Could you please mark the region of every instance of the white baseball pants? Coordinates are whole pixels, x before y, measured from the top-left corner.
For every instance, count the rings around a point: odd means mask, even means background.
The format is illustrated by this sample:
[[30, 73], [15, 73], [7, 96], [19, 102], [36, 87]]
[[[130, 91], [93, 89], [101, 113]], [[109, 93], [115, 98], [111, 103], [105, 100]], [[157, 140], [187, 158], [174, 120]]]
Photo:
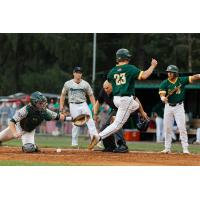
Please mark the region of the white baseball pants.
[[[92, 114], [86, 102], [79, 104], [75, 104], [71, 103], [69, 104], [70, 112], [71, 116], [74, 118], [80, 115], [81, 114], [86, 114], [90, 115], [90, 118], [86, 124], [87, 125], [90, 136], [92, 138], [93, 135], [98, 134], [94, 121], [92, 117]], [[82, 127], [75, 126], [73, 123], [72, 132], [72, 146], [77, 146], [78, 144], [78, 135], [80, 134], [81, 128]]]
[[156, 142], [160, 142], [163, 141], [164, 137], [163, 122], [163, 118], [159, 117], [156, 117], [155, 121], [156, 123]]
[[196, 137], [196, 142], [200, 142], [200, 128], [197, 128]]
[[114, 122], [101, 132], [100, 131], [99, 136], [103, 139], [113, 134], [123, 127], [123, 126], [128, 119], [131, 113], [135, 111], [139, 108], [139, 106], [138, 102], [134, 100], [132, 96], [131, 97], [127, 96], [119, 97], [121, 96], [114, 96], [114, 100], [113, 100], [116, 107], [118, 108]]
[[186, 128], [185, 115], [184, 104], [182, 103], [183, 104], [179, 104], [173, 107], [168, 104], [165, 104], [164, 115], [164, 124], [165, 142], [165, 149], [170, 149], [171, 147], [172, 138], [174, 119], [175, 119], [180, 135], [181, 143], [183, 148], [187, 148], [188, 146], [188, 140]]

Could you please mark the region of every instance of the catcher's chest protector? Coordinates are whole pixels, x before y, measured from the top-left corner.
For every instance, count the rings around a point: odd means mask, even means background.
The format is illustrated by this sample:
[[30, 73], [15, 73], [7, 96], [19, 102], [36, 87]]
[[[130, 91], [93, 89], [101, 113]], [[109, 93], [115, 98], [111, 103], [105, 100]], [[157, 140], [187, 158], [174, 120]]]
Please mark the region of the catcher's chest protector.
[[26, 117], [20, 121], [20, 125], [24, 131], [29, 132], [33, 131], [38, 125], [40, 125], [45, 118], [45, 116], [46, 112], [41, 112], [37, 110], [35, 110], [31, 107], [33, 106], [27, 106], [27, 111], [28, 113]]

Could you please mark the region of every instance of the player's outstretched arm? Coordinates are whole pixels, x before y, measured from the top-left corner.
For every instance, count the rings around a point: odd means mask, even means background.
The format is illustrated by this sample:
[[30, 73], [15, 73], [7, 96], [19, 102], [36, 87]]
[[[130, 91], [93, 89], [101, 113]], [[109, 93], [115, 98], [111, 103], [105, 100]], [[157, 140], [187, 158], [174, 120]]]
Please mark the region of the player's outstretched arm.
[[152, 58], [151, 65], [147, 70], [143, 72], [140, 78], [142, 80], [146, 80], [152, 73], [157, 66], [158, 63], [157, 60], [156, 60]]
[[60, 111], [63, 111], [64, 107], [65, 96], [62, 92], [60, 98]]
[[200, 80], [200, 74], [196, 74], [192, 76], [190, 76], [191, 83], [192, 82], [198, 80]]
[[21, 137], [22, 134], [16, 130], [15, 123], [11, 121], [9, 123], [9, 127], [11, 131], [12, 132], [14, 137], [17, 138]]

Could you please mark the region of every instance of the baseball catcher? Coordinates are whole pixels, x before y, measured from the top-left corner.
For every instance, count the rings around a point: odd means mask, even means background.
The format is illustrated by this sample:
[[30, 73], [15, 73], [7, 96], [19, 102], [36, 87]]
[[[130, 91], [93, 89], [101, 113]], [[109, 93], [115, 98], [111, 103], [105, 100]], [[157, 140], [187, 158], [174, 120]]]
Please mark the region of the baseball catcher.
[[35, 131], [36, 127], [40, 125], [44, 119], [45, 120], [47, 121], [54, 120], [60, 120], [64, 121], [65, 120], [65, 116], [63, 114], [59, 114], [47, 109], [47, 100], [45, 96], [41, 93], [37, 91], [37, 92], [32, 93], [30, 99], [30, 104], [27, 105], [18, 110], [12, 118], [9, 123], [9, 126], [4, 130], [0, 132], [0, 142], [8, 141], [13, 139], [16, 138], [21, 138], [22, 142], [22, 151], [26, 153], [30, 153], [37, 152], [40, 151], [35, 143], [34, 135], [35, 137]]

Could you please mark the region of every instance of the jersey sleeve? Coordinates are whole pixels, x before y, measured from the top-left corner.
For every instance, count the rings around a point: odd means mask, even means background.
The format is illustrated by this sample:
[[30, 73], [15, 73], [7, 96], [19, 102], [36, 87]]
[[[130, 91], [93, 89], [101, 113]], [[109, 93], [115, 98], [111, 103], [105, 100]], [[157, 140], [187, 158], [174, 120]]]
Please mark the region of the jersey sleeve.
[[22, 107], [21, 109], [17, 110], [15, 114], [12, 118], [16, 123], [19, 122], [26, 117], [28, 113], [27, 108], [27, 106]]
[[190, 83], [191, 83], [190, 76], [186, 76], [184, 77], [179, 77], [180, 81], [180, 82], [182, 85], [186, 85]]
[[166, 94], [167, 92], [167, 90], [166, 81], [164, 81], [160, 84], [159, 89], [159, 94]]
[[142, 71], [138, 68], [134, 66], [132, 68], [132, 72], [135, 76], [133, 77], [136, 79], [141, 80], [141, 76], [143, 72], [144, 71]]
[[87, 81], [86, 83], [86, 92], [88, 96], [89, 96], [93, 95], [93, 91], [89, 83]]
[[57, 118], [58, 114], [56, 112], [52, 111], [49, 109], [47, 109], [46, 112], [45, 119], [46, 121], [55, 120]]
[[63, 87], [62, 92], [63, 95], [66, 95], [68, 92], [69, 88], [67, 82], [66, 82]]

